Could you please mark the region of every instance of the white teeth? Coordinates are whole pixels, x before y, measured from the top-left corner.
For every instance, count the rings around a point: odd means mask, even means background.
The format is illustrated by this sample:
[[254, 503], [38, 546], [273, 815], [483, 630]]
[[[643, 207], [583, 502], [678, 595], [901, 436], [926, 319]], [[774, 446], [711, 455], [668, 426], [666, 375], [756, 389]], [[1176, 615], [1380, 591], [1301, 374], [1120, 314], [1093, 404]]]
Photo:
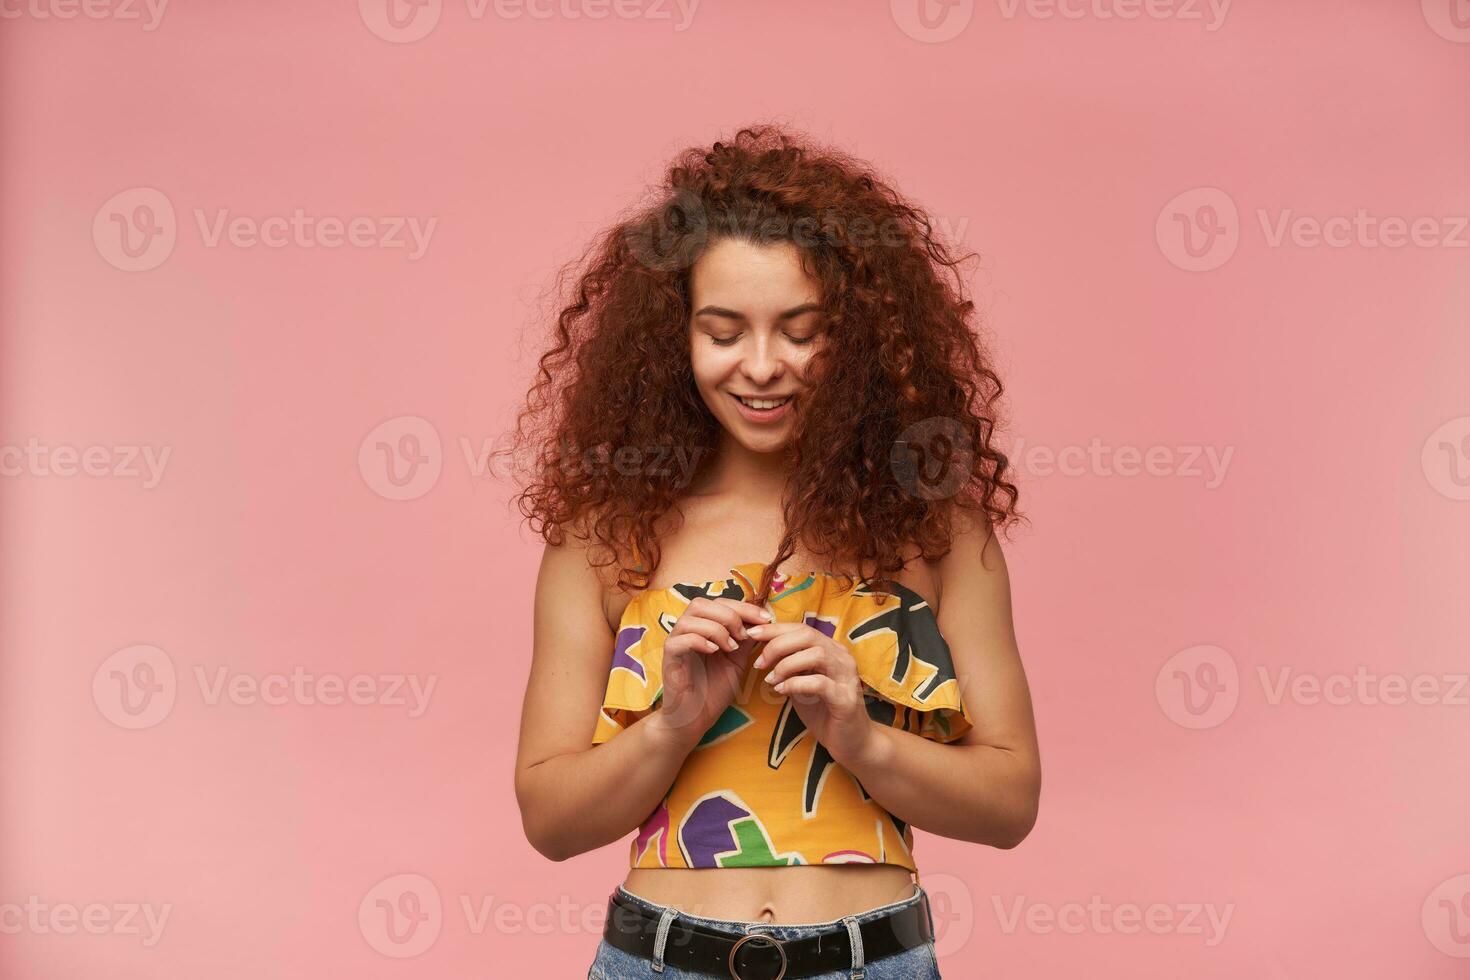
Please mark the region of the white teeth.
[[742, 397], [737, 395], [736, 397], [748, 406], [758, 410], [770, 409], [778, 407], [789, 401], [791, 396], [780, 399], [754, 399]]

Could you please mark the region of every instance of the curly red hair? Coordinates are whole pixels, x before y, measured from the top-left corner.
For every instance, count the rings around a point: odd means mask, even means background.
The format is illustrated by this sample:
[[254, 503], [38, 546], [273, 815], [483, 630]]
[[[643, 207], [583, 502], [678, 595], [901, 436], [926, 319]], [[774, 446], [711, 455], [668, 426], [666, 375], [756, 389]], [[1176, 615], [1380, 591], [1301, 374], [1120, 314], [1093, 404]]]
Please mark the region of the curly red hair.
[[657, 465], [681, 451], [706, 467], [719, 443], [720, 427], [696, 389], [690, 362], [690, 268], [709, 242], [725, 237], [796, 244], [806, 271], [821, 284], [824, 342], [813, 356], [786, 450], [791, 474], [783, 504], [786, 530], [755, 601], [767, 600], [772, 572], [802, 543], [831, 568], [848, 568], [881, 581], [905, 567], [905, 550], [917, 547], [930, 561], [950, 551], [956, 507], [974, 510], [997, 530], [1018, 520], [1018, 489], [1007, 479], [1008, 459], [994, 444], [1002, 385], [971, 322], [976, 308], [964, 295], [958, 256], [935, 233], [930, 217], [859, 161], [775, 125], [743, 128], [731, 139], [685, 150], [670, 164], [656, 200], [606, 230], [562, 277], [574, 283], [515, 427], [513, 452], [529, 445], [536, 455], [516, 503], [547, 543], [560, 544], [569, 527], [611, 553], [598, 567], [617, 562], [619, 588], [647, 588], [661, 559], [655, 523], [677, 500], [686, 483], [679, 466]]

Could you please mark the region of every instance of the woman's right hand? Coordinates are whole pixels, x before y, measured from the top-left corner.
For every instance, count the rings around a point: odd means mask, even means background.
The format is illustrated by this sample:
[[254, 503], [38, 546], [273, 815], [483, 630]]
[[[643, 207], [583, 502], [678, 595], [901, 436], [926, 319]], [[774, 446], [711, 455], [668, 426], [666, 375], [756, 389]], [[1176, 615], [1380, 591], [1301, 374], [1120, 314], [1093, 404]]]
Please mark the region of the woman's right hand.
[[733, 701], [743, 674], [752, 660], [757, 641], [745, 634], [745, 626], [773, 621], [769, 613], [757, 605], [733, 599], [700, 597], [691, 601], [664, 642], [662, 665], [663, 690], [658, 709], [650, 715], [650, 721], [681, 750], [691, 750]]

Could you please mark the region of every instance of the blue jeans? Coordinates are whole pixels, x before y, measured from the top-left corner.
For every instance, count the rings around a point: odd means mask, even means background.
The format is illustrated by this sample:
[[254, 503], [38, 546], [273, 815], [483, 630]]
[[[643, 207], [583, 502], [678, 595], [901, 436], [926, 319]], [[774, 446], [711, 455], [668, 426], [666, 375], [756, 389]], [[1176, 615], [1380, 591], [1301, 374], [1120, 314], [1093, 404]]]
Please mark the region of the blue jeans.
[[[803, 939], [820, 933], [843, 929], [849, 920], [859, 924], [920, 902], [925, 892], [916, 882], [914, 894], [908, 898], [828, 922], [789, 925], [705, 918], [673, 910], [682, 922], [739, 935], [758, 930], [781, 940]], [[869, 963], [854, 963], [852, 969], [820, 974], [812, 980], [849, 980], [855, 976], [870, 980], [941, 980], [933, 942]], [[605, 939], [600, 941], [594, 961], [588, 973], [589, 980], [711, 980], [707, 975], [680, 970], [665, 964], [661, 972], [654, 971], [654, 962], [613, 947]], [[635, 895], [619, 885], [617, 891], [626, 899], [659, 916], [666, 908]]]

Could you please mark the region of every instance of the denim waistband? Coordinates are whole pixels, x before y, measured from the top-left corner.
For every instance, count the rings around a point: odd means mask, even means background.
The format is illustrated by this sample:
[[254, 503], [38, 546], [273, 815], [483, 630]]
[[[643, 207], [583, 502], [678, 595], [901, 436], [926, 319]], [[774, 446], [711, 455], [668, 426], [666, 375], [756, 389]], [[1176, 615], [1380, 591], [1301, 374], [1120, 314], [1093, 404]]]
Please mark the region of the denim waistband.
[[845, 921], [850, 918], [860, 924], [919, 903], [926, 893], [918, 883], [914, 883], [914, 893], [906, 898], [847, 916], [817, 923], [770, 923], [763, 920], [728, 920], [692, 915], [671, 906], [663, 906], [630, 892], [620, 883], [616, 890], [624, 899], [660, 916], [666, 908], [673, 908], [680, 920], [711, 929], [739, 935], [758, 930], [781, 940], [798, 939], [846, 928]]

